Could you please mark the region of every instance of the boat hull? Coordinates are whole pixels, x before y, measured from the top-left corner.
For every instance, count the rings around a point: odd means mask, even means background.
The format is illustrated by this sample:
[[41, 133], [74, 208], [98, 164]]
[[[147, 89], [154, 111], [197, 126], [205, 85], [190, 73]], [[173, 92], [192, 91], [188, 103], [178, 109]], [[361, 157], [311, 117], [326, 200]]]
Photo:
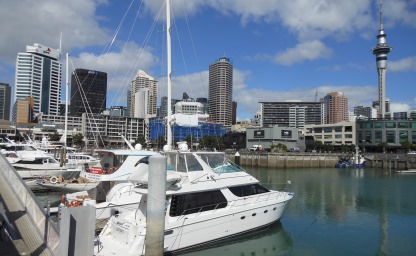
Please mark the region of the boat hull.
[[[172, 253], [192, 250], [203, 245], [234, 237], [255, 230], [266, 227], [279, 221], [285, 211], [287, 204], [293, 196], [291, 193], [282, 192], [288, 196], [265, 201], [258, 201], [258, 197], [253, 198], [253, 203], [239, 204], [234, 202], [225, 208], [175, 217], [166, 217], [165, 224], [164, 249], [165, 253]], [[112, 255], [116, 254], [129, 255], [144, 255], [146, 228], [145, 226], [134, 227], [129, 221], [124, 221], [117, 217], [112, 217], [107, 225], [103, 230], [100, 236], [100, 247], [96, 247], [96, 255]], [[135, 242], [129, 243], [133, 238]]]

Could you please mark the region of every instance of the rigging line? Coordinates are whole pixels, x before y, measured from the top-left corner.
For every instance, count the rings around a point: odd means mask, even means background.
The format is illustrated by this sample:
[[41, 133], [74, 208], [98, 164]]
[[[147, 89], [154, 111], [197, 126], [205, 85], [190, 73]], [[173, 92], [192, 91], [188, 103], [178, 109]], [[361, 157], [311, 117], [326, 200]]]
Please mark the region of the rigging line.
[[[178, 41], [179, 46], [182, 58], [182, 59], [184, 66], [186, 75], [187, 73], [186, 77], [189, 87], [191, 95], [193, 95], [193, 91], [191, 85], [189, 77], [189, 74], [185, 59], [184, 53], [182, 45], [179, 34], [178, 29], [175, 30], [177, 35]], [[174, 23], [175, 25], [176, 23], [176, 21], [174, 16], [172, 13], [172, 19]]]
[[112, 46], [121, 28], [122, 24], [123, 24], [128, 12], [129, 12], [130, 8], [132, 7], [133, 3], [136, 0], [131, 0], [129, 7], [127, 9], [124, 14], [122, 19], [118, 25], [116, 30], [109, 45], [108, 46], [107, 52], [108, 50], [109, 52], [109, 50]]
[[[134, 27], [138, 18], [138, 17], [143, 5], [143, 1], [141, 1], [138, 11], [137, 10], [136, 15], [132, 26], [130, 30], [129, 34], [121, 52], [121, 56], [124, 56], [124, 54], [126, 51], [126, 50], [128, 43], [126, 42], [129, 42], [131, 38], [133, 33]], [[118, 71], [123, 59], [125, 58], [120, 58], [120, 59], [117, 65], [116, 70], [112, 75], [111, 80], [110, 78], [110, 83], [111, 85], [113, 80], [114, 81], [116, 72]], [[119, 87], [114, 98], [112, 100], [110, 105], [112, 105], [115, 99], [118, 98], [117, 96], [122, 94], [121, 87]]]
[[[92, 115], [92, 112], [87, 100], [86, 97], [85, 93], [82, 87], [78, 76], [77, 73], [74, 73], [75, 78], [77, 86], [78, 89], [79, 87], [79, 90], [84, 107], [84, 108], [87, 112], [86, 115], [89, 124], [92, 124], [91, 119], [90, 121], [88, 110], [89, 110]], [[103, 144], [103, 140], [100, 133], [97, 125], [94, 118], [93, 122], [94, 120], [95, 127], [101, 141]], [[96, 139], [95, 134], [96, 133], [92, 132], [96, 145], [98, 148], [98, 143]], [[73, 69], [71, 70], [74, 70], [74, 62], [73, 64], [71, 57], [69, 60]], [[85, 101], [87, 101], [87, 103], [88, 107], [85, 106]], [[92, 130], [94, 130], [93, 128]]]
[[[135, 71], [137, 68], [139, 61], [144, 53], [144, 50], [148, 43], [151, 37], [151, 35], [156, 25], [156, 19], [155, 19], [152, 24], [151, 27], [146, 35], [146, 36], [143, 42], [143, 45], [137, 53], [135, 58], [134, 59], [138, 60], [133, 64], [135, 65], [131, 65], [127, 73], [128, 75], [125, 76], [121, 84], [126, 84], [127, 82], [126, 80], [129, 78], [133, 77], [133, 75]], [[160, 16], [162, 8], [159, 11], [158, 17]], [[130, 84], [133, 79], [130, 79]], [[121, 88], [118, 89], [121, 90]]]
[[[189, 24], [188, 19], [187, 13], [184, 13], [185, 20], [186, 26], [188, 30], [189, 38], [190, 38], [193, 51], [196, 61], [198, 67], [200, 66], [198, 56], [196, 52], [196, 48], [195, 45], [190, 28]], [[206, 90], [205, 81], [202, 75], [202, 72], [199, 72], [200, 77], [204, 92], [206, 93]]]

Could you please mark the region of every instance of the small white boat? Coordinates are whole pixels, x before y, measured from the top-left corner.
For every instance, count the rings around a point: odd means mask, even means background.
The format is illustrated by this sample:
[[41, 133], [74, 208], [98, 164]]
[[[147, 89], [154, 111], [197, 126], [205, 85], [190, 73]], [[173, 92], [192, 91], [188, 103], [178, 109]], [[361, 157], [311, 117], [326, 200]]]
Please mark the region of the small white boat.
[[97, 187], [100, 183], [96, 181], [91, 181], [87, 179], [82, 177], [68, 179], [64, 179], [62, 176], [56, 177], [58, 176], [51, 176], [53, 177], [49, 177], [42, 179], [40, 179], [36, 180], [36, 184], [40, 187], [53, 190], [65, 192], [69, 193], [81, 191], [87, 191]]
[[409, 174], [416, 173], [416, 169], [408, 169], [410, 170], [405, 170], [395, 171], [398, 173], [405, 174]]
[[49, 176], [57, 176], [62, 175], [65, 179], [73, 178], [79, 175], [80, 169], [70, 169], [65, 166], [61, 166], [59, 162], [51, 156], [43, 155], [36, 155], [31, 157], [29, 156], [14, 158], [13, 157], [11, 161], [9, 157], [6, 157], [19, 174], [23, 179], [35, 179], [44, 177]]

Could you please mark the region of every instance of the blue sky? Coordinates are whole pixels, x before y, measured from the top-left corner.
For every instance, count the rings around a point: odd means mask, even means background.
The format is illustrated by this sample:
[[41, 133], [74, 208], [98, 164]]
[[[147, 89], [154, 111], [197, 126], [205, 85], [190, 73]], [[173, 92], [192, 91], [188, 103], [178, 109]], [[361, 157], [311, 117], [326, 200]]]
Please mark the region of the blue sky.
[[[372, 101], [377, 99], [377, 77], [375, 57], [370, 50], [376, 46], [379, 26], [379, 0], [255, 0], [172, 0], [173, 16], [172, 44], [173, 50], [173, 98], [181, 98], [184, 91], [192, 97], [208, 97], [208, 66], [220, 57], [227, 56], [233, 60], [234, 68], [233, 100], [238, 102], [238, 120], [251, 119], [260, 108], [259, 101], [276, 101], [293, 100], [314, 101], [316, 92], [320, 98], [331, 92], [341, 91], [349, 98], [350, 111], [356, 105], [370, 106]], [[59, 37], [62, 32], [62, 53], [70, 52], [70, 68], [85, 68], [108, 72], [108, 94], [107, 107], [114, 105], [126, 105], [126, 90], [139, 68], [159, 80], [159, 96], [166, 96], [165, 38], [163, 0], [36, 0], [0, 0], [0, 81], [14, 85], [15, 65], [17, 53], [24, 52], [26, 45], [37, 43], [59, 49]], [[416, 110], [416, 0], [384, 0], [384, 26], [388, 42], [393, 48], [389, 55], [386, 83], [386, 96], [390, 99], [392, 111]], [[65, 71], [62, 78], [65, 85]]]

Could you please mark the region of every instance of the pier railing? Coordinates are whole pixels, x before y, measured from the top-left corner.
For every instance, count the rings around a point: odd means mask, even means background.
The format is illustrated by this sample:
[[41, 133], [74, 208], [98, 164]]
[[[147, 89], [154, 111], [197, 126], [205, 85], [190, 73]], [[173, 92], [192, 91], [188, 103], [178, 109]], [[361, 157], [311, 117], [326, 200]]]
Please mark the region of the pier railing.
[[5, 179], [16, 196], [16, 203], [20, 205], [19, 209], [23, 209], [24, 213], [27, 214], [33, 225], [36, 229], [37, 234], [34, 234], [42, 237], [44, 242], [52, 253], [55, 255], [59, 255], [59, 243], [60, 239], [59, 235], [59, 231], [55, 224], [50, 220], [48, 215], [37, 200], [35, 196], [26, 184], [4, 156], [0, 154], [0, 174]]

